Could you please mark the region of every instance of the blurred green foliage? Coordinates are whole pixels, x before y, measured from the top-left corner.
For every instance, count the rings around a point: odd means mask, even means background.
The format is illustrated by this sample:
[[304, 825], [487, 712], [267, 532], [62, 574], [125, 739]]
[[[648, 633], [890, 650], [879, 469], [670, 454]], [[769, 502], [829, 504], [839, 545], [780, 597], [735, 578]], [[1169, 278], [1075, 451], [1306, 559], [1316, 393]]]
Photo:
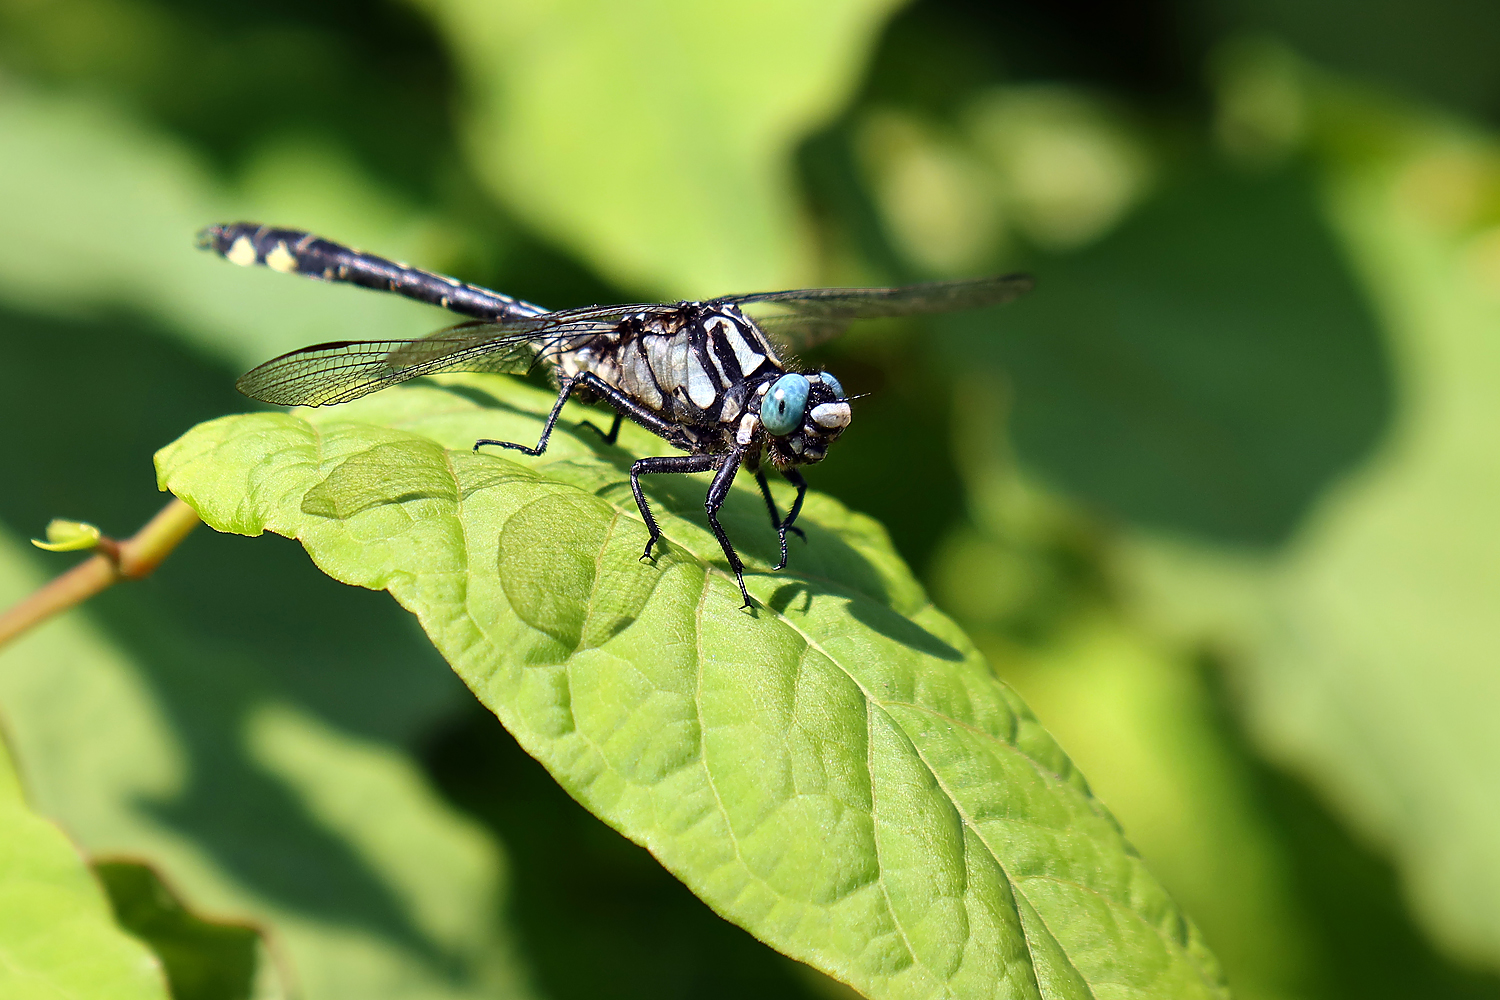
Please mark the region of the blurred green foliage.
[[[1032, 300], [989, 315], [857, 331], [820, 355], [860, 399], [853, 427], [811, 480], [888, 527], [895, 545], [1051, 728], [1205, 935], [1240, 997], [1500, 997], [1500, 736], [1496, 411], [1500, 317], [1500, 20], [1483, 0], [1299, 4], [1263, 1], [834, 4], [812, 19], [788, 3], [732, 11], [699, 5], [207, 3], [190, 0], [2, 0], [0, 11], [0, 409], [9, 434], [0, 493], [0, 603], [10, 603], [66, 563], [23, 544], [57, 515], [127, 534], [157, 506], [149, 456], [197, 421], [249, 408], [229, 387], [246, 365], [311, 341], [424, 333], [443, 317], [401, 301], [226, 267], [190, 250], [197, 225], [244, 216], [298, 225], [556, 306], [785, 284], [884, 281], [1027, 268], [1040, 278]], [[109, 593], [0, 653], [0, 701], [31, 800], [89, 851], [148, 858], [194, 911], [268, 926], [284, 961], [256, 981], [307, 996], [825, 995], [834, 988], [722, 923], [648, 858], [577, 807], [483, 716], [392, 601], [332, 583], [290, 545], [199, 533], [148, 582]]]
[[107, 890], [115, 917], [123, 928], [147, 943], [162, 962], [173, 996], [182, 1000], [250, 1000], [255, 990], [261, 937], [256, 928], [246, 925], [208, 921], [191, 912], [173, 895], [153, 869], [138, 862], [116, 859], [97, 862], [94, 870]]
[[61, 830], [31, 809], [24, 798], [7, 746], [0, 740], [0, 877], [0, 988], [7, 997], [28, 998], [91, 996], [128, 998], [132, 1000], [164, 1000], [169, 995], [162, 965], [149, 949], [122, 931], [111, 919], [109, 901], [83, 859]]

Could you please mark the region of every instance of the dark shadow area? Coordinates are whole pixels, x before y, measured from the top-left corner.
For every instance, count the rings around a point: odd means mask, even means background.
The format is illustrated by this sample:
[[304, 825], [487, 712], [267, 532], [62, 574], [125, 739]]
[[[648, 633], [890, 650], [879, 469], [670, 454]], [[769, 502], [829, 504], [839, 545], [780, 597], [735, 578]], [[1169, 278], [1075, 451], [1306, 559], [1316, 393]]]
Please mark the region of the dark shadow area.
[[206, 920], [189, 911], [148, 864], [122, 859], [111, 859], [95, 863], [94, 868], [106, 890], [117, 921], [125, 930], [148, 944], [165, 968], [173, 1000], [250, 1000], [255, 980], [260, 932], [250, 925]]
[[804, 613], [810, 610], [813, 592], [803, 581], [792, 581], [778, 587], [772, 595], [768, 607], [779, 614], [784, 614], [791, 609], [794, 603], [800, 603], [799, 612]]
[[852, 617], [872, 630], [921, 653], [943, 660], [955, 662], [963, 660], [963, 654], [944, 641], [902, 615], [882, 608], [877, 609], [852, 601], [848, 607]]
[[1382, 337], [1367, 303], [1322, 217], [1308, 172], [1295, 167], [1267, 177], [1250, 179], [1209, 170], [1144, 207], [1107, 238], [1069, 257], [1038, 259], [1033, 269], [1042, 277], [1036, 293], [992, 315], [952, 316], [950, 350], [954, 364], [991, 364], [1015, 383], [1014, 439], [1020, 458], [1054, 483], [1125, 520], [1225, 542], [1269, 547], [1285, 540], [1323, 489], [1373, 451], [1392, 415], [1395, 391]]
[[718, 998], [813, 998], [818, 996], [790, 961], [716, 915], [645, 850], [627, 841], [569, 797], [539, 763], [525, 753], [492, 715], [475, 705], [430, 741], [425, 757], [431, 777], [453, 802], [491, 828], [520, 859], [511, 872], [511, 907], [507, 917], [519, 935], [518, 947], [527, 957], [540, 993], [556, 1000]]
[[[119, 586], [90, 601], [91, 620], [140, 665], [190, 762], [187, 788], [175, 799], [140, 805], [190, 837], [252, 891], [313, 916], [370, 928], [442, 964], [378, 874], [307, 812], [293, 791], [247, 756], [244, 733], [249, 712], [271, 700], [289, 703], [339, 730], [375, 740], [400, 742], [467, 695], [412, 621], [388, 596], [341, 585], [319, 572], [296, 543], [276, 538], [247, 539], [200, 528], [148, 580]], [[151, 454], [199, 421], [249, 407], [233, 390], [233, 374], [195, 358], [147, 324], [127, 320], [65, 321], [43, 319], [0, 311], [0, 425], [26, 430], [9, 436], [4, 479], [23, 486], [0, 491], [0, 522], [20, 537], [37, 534], [53, 515], [89, 520], [118, 537], [130, 534], [166, 501], [155, 485]], [[35, 553], [42, 572], [60, 572], [78, 558]]]
[[1202, 110], [1208, 102], [1204, 68], [1221, 41], [1248, 36], [1274, 38], [1315, 62], [1418, 100], [1435, 101], [1456, 110], [1500, 121], [1500, 7], [1486, 0], [1382, 0], [1372, 3], [1355, 0], [1206, 0], [1150, 0], [1126, 5], [1100, 0], [1068, 0], [1045, 4], [1027, 0], [920, 0], [897, 14], [883, 35], [862, 100], [905, 104], [941, 118], [977, 89], [998, 84], [1065, 81], [1129, 96], [1157, 107]]
[[1295, 0], [1211, 0], [1197, 13], [1218, 35], [1247, 34], [1270, 36], [1286, 43], [1302, 55], [1333, 70], [1353, 75], [1412, 99], [1438, 102], [1452, 109], [1500, 122], [1500, 6], [1488, 0], [1319, 0], [1314, 4]]
[[[879, 571], [837, 534], [810, 521], [799, 521], [807, 542], [789, 535], [787, 574], [803, 573], [837, 580], [840, 585], [856, 591], [883, 605], [890, 601]], [[754, 558], [773, 567], [779, 559], [779, 544], [763, 499], [745, 489], [733, 489], [716, 515], [741, 559]], [[709, 476], [665, 474], [642, 477], [642, 488], [654, 513], [670, 513], [710, 531], [704, 506]], [[613, 483], [598, 494], [617, 506], [634, 510], [635, 504], [628, 483]], [[729, 565], [721, 552], [714, 552], [709, 558], [727, 572]], [[631, 458], [624, 453], [617, 467], [628, 473]], [[662, 539], [667, 546], [673, 545], [669, 534]]]
[[[130, 15], [68, 4], [12, 8], [0, 22], [4, 61], [14, 71], [44, 83], [63, 82], [106, 90], [198, 144], [226, 166], [235, 166], [267, 138], [296, 134], [324, 137], [351, 150], [364, 166], [414, 195], [429, 192], [458, 158], [451, 133], [451, 114], [435, 114], [433, 109], [446, 109], [458, 86], [432, 22], [404, 4], [339, 0], [309, 2], [214, 3], [210, 0], [157, 0], [132, 7]], [[97, 38], [79, 28], [92, 17]]]
[[[962, 654], [940, 638], [931, 634], [909, 619], [883, 606], [872, 607], [859, 601], [850, 601], [847, 606], [850, 616], [871, 630], [923, 654], [954, 662], [963, 660]], [[830, 588], [826, 590], [819, 585], [822, 581], [796, 580], [779, 587], [773, 594], [768, 607], [780, 614], [786, 612], [796, 601], [799, 595], [803, 598], [803, 612], [809, 607], [814, 593], [838, 593]]]
[[1027, 0], [922, 0], [897, 13], [885, 30], [860, 101], [903, 105], [941, 119], [953, 112], [956, 104], [983, 87], [1021, 82], [1068, 82], [1123, 92], [1144, 100], [1171, 104], [1197, 102], [1202, 80], [1201, 67], [1206, 44], [1195, 13], [1174, 0], [1145, 0], [1127, 5], [1104, 0], [1064, 0], [1045, 4]]
[[1323, 1000], [1493, 1000], [1500, 997], [1500, 976], [1467, 968], [1440, 953], [1413, 920], [1392, 862], [1353, 833], [1305, 780], [1267, 763], [1254, 748], [1240, 724], [1221, 670], [1208, 665], [1204, 674], [1214, 698], [1224, 745], [1234, 753], [1258, 794], [1261, 813], [1270, 819], [1305, 917], [1303, 924], [1313, 932], [1306, 951], [1313, 959], [1314, 980], [1307, 984], [1308, 995]]

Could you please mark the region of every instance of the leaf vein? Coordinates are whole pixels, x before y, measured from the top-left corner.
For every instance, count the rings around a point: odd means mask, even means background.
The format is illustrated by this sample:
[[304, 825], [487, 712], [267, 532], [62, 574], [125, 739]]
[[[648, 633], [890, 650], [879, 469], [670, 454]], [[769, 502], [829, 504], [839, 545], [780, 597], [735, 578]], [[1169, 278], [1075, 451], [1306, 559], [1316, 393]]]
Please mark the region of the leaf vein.
[[[870, 777], [871, 819], [877, 871], [883, 866], [877, 815], [879, 808], [874, 777], [874, 755], [873, 710], [880, 706], [866, 695], [866, 769]], [[888, 912], [904, 947], [912, 963], [932, 975], [933, 971], [918, 957], [890, 895], [888, 887], [884, 878], [878, 878], [877, 881]], [[941, 984], [945, 996], [953, 996], [945, 977], [933, 975], [937, 982]], [[807, 638], [810, 648], [819, 648]], [[857, 686], [863, 687], [851, 676]], [[892, 726], [896, 724], [894, 719], [890, 719]]]

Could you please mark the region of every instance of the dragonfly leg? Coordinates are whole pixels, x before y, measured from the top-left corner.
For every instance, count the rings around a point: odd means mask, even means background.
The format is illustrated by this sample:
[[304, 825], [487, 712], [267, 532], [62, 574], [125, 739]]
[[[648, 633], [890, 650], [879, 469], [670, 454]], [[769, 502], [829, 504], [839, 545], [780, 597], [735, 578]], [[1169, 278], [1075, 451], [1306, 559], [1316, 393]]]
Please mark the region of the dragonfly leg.
[[717, 470], [704, 503], [712, 531], [719, 542], [739, 586], [746, 607], [750, 607], [750, 599], [743, 581], [743, 565], [715, 515], [726, 497], [740, 465], [741, 452], [732, 452], [727, 454], [707, 455], [656, 456], [639, 459], [631, 467], [631, 488], [650, 535], [641, 559], [650, 559], [652, 548], [662, 535], [641, 488], [639, 479], [640, 475], [666, 473], [693, 473]]
[[630, 477], [632, 491], [639, 510], [648, 528], [649, 537], [642, 556], [642, 560], [651, 558], [652, 549], [661, 536], [661, 532], [640, 486], [639, 476], [649, 474], [674, 473], [698, 473], [712, 470], [720, 466], [724, 455], [686, 455], [682, 456], [653, 456], [636, 460], [631, 467]]
[[743, 579], [743, 565], [717, 518], [717, 512], [726, 498], [741, 464], [742, 452], [736, 451], [720, 457], [724, 460], [710, 486], [705, 503], [707, 518], [733, 572], [744, 601], [742, 608], [750, 608], [752, 603]]
[[492, 445], [517, 450], [532, 456], [538, 456], [544, 452], [564, 404], [575, 389], [587, 389], [600, 397], [617, 411], [610, 434], [604, 436], [607, 444], [614, 444], [623, 415], [629, 415], [631, 419], [659, 436], [672, 440], [675, 427], [657, 414], [636, 402], [591, 372], [585, 372], [573, 377], [559, 380], [559, 396], [548, 417], [537, 445], [533, 448], [518, 443], [487, 439], [478, 440], [474, 447], [476, 451], [483, 445]]
[[605, 382], [592, 372], [583, 372], [574, 378], [575, 384], [587, 389], [599, 397], [616, 411], [616, 422], [610, 434], [616, 434], [621, 417], [626, 416], [653, 433], [676, 444], [678, 428], [660, 415], [644, 406], [613, 386]]
[[805, 481], [799, 488], [799, 494], [792, 511], [784, 522], [775, 504], [763, 468], [758, 468], [754, 471], [757, 482], [770, 514], [773, 530], [777, 531], [780, 547], [780, 560], [775, 569], [779, 571], [785, 567], [787, 560], [787, 551], [786, 536], [789, 531], [806, 541], [806, 536], [802, 530], [793, 526], [792, 522], [800, 509], [802, 494], [805, 490]]
[[552, 432], [562, 409], [574, 389], [581, 380], [577, 378], [564, 378], [559, 381], [559, 395], [547, 419], [537, 444], [534, 448], [519, 443], [488, 439], [480, 439], [472, 446], [477, 452], [481, 446], [489, 445], [518, 450], [530, 456], [538, 456], [545, 452]]
[[599, 434], [606, 445], [614, 445], [617, 441], [623, 418], [623, 414], [617, 411], [614, 415], [613, 422], [610, 429], [607, 433], [588, 420], [582, 421], [576, 426], [580, 429], [587, 428]]
[[[785, 544], [784, 535], [786, 531], [793, 531], [806, 543], [806, 534], [800, 529], [796, 528], [794, 524], [800, 514], [808, 487], [807, 482], [796, 468], [789, 468], [783, 471], [783, 475], [796, 489], [796, 495], [787, 516], [780, 526], [783, 548]], [[785, 561], [785, 556], [783, 552], [783, 566]]]

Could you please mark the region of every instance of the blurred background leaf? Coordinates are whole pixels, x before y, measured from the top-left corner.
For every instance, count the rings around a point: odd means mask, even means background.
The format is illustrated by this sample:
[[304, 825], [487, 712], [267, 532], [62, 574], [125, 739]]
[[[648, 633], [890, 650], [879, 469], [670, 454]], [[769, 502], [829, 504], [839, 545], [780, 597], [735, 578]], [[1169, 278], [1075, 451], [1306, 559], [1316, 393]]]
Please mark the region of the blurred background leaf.
[[1493, 57], [1500, 40], [1500, 9], [1482, 0], [1452, 0], [1434, 5], [1407, 0], [1381, 0], [1371, 3], [1330, 0], [1312, 5], [1288, 0], [1213, 0], [1205, 5], [1204, 20], [1233, 31], [1274, 37], [1296, 48], [1303, 55], [1331, 69], [1377, 81], [1405, 97], [1421, 99], [1497, 121], [1500, 117], [1500, 67]]
[[[1500, 367], [1494, 332], [1500, 328], [1500, 282], [1489, 268], [1500, 185], [1500, 150], [1484, 136], [1372, 100], [1315, 90], [1325, 155], [1328, 208], [1384, 322], [1400, 376], [1398, 422], [1373, 460], [1322, 497], [1285, 550], [1272, 563], [1238, 567], [1208, 553], [1174, 552], [1142, 558], [1147, 598], [1175, 624], [1225, 634], [1240, 644], [1235, 670], [1255, 733], [1273, 756], [1302, 770], [1403, 866], [1416, 912], [1452, 951], [1492, 966], [1500, 955], [1496, 803], [1488, 792], [1500, 778], [1500, 737], [1493, 723], [1498, 692], [1490, 668], [1500, 654], [1500, 633], [1489, 610], [1500, 597], [1500, 556], [1489, 512], [1500, 485], [1500, 467], [1492, 445]], [[1193, 593], [1194, 565], [1244, 597], [1207, 610]]]
[[125, 1000], [167, 1000], [167, 984], [161, 964], [151, 951], [116, 925], [105, 892], [67, 836], [51, 822], [29, 809], [4, 741], [0, 739], [0, 988], [8, 997], [39, 998], [84, 996]]
[[[499, 916], [505, 877], [504, 849], [436, 798], [404, 748], [466, 696], [434, 652], [406, 622], [327, 580], [292, 551], [228, 547], [212, 536], [139, 588], [122, 589], [19, 640], [0, 660], [0, 698], [10, 715], [21, 766], [39, 804], [93, 853], [149, 858], [199, 911], [273, 926], [305, 995], [403, 995], [417, 985], [437, 996], [525, 995]], [[10, 456], [9, 474], [35, 488], [3, 492], [6, 524], [30, 524], [45, 510], [82, 504], [114, 535], [126, 534], [158, 505], [148, 456], [168, 429], [233, 407], [228, 372], [193, 357], [144, 323], [48, 320], [10, 312], [0, 330], [15, 363], [3, 369], [5, 420], [37, 427]], [[3, 601], [10, 603], [41, 581], [44, 567], [12, 535], [3, 553]], [[433, 845], [424, 852], [392, 851], [381, 844], [397, 834]], [[363, 796], [361, 816], [337, 807], [342, 797]], [[72, 393], [94, 399], [94, 407], [58, 408]], [[300, 748], [297, 762], [276, 756], [282, 744]]]
[[97, 861], [93, 868], [107, 890], [117, 920], [136, 937], [150, 943], [153, 952], [161, 959], [175, 1000], [249, 1000], [253, 997], [284, 995], [274, 961], [265, 950], [259, 930], [249, 925], [206, 920], [187, 909], [147, 864], [119, 859]]
[[708, 6], [689, 0], [670, 0], [644, 5], [615, 5], [578, 0], [488, 2], [484, 0], [421, 0], [450, 41], [467, 83], [466, 138], [477, 174], [498, 199], [609, 277], [652, 294], [694, 296], [790, 287], [811, 279], [811, 262], [790, 176], [790, 151], [803, 135], [835, 114], [852, 90], [876, 31], [896, 0], [839, 0], [811, 5], [783, 0], [740, 6]]

